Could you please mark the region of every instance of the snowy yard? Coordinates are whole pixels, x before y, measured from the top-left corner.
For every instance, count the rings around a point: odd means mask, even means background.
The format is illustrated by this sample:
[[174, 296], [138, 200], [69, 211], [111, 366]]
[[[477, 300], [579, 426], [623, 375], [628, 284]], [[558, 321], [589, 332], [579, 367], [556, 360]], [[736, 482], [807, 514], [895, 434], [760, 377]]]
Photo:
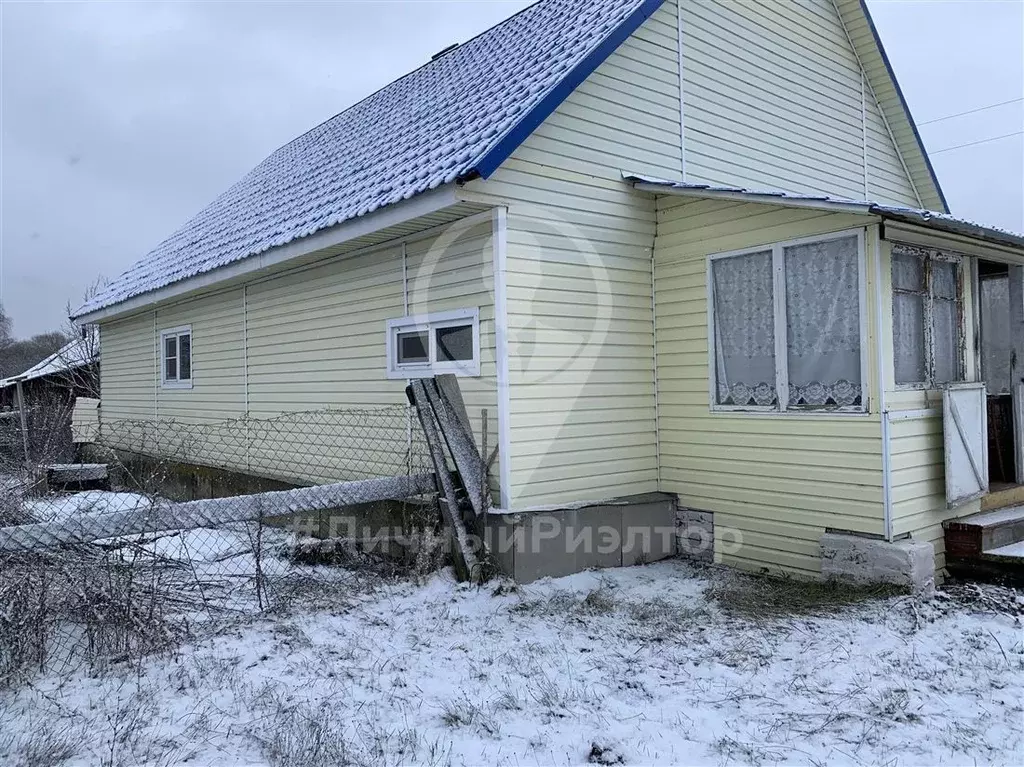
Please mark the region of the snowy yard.
[[1024, 599], [1014, 592], [988, 587], [922, 602], [902, 596], [808, 611], [802, 586], [772, 592], [759, 580], [670, 561], [647, 567], [589, 573], [520, 588], [496, 581], [481, 589], [455, 583], [449, 574], [436, 574], [420, 584], [398, 579], [382, 584], [355, 572], [318, 597], [315, 609], [297, 602], [285, 613], [245, 620], [167, 655], [91, 674], [37, 676], [31, 685], [0, 694], [0, 764], [155, 764], [318, 766], [356, 764], [775, 764], [1004, 764], [1024, 761], [1024, 650], [1021, 621]]

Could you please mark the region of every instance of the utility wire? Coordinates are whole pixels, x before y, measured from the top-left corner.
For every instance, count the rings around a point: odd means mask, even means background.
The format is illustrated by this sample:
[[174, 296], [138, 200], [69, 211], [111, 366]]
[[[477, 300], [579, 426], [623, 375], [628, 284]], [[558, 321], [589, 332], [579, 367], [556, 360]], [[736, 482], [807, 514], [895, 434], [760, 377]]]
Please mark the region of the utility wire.
[[930, 155], [933, 155], [954, 150], [1004, 139], [1019, 135], [1024, 134], [1024, 130], [1016, 131], [1016, 132], [994, 137], [987, 138], [937, 150], [929, 152]]
[[918, 127], [951, 119], [958, 117], [983, 111], [1019, 102], [1024, 101], [1024, 97], [1022, 97], [985, 106], [949, 115], [918, 123]]

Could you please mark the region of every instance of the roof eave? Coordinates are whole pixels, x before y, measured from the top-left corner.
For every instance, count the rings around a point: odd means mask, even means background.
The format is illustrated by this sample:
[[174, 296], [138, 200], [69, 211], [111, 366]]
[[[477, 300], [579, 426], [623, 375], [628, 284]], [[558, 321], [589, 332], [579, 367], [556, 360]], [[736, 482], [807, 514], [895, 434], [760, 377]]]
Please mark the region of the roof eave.
[[1014, 249], [1024, 250], [1024, 235], [957, 219], [941, 214], [871, 202], [795, 196], [778, 193], [726, 188], [704, 188], [698, 185], [688, 186], [674, 182], [657, 180], [623, 172], [623, 179], [638, 191], [662, 195], [702, 199], [713, 199], [796, 208], [807, 208], [837, 213], [849, 213], [874, 217], [879, 220], [891, 220]]
[[389, 227], [398, 225], [458, 204], [461, 200], [455, 184], [450, 183], [416, 195], [373, 212], [344, 222], [261, 253], [249, 256], [213, 270], [180, 280], [155, 290], [145, 292], [91, 311], [74, 314], [70, 318], [80, 326], [105, 321], [143, 309], [151, 305], [171, 299], [307, 255], [327, 248], [334, 247]]

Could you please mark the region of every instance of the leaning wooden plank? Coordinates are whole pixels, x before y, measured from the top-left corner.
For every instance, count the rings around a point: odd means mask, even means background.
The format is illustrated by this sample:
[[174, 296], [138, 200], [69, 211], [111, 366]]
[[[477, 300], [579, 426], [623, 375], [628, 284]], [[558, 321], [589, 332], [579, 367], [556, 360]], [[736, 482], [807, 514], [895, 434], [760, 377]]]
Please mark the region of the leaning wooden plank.
[[435, 492], [435, 479], [431, 473], [408, 476], [378, 478], [226, 498], [206, 499], [182, 503], [160, 502], [151, 506], [118, 512], [84, 515], [58, 521], [0, 528], [0, 553], [43, 549], [69, 544], [84, 543], [127, 535], [218, 526], [229, 523], [254, 521], [261, 518], [329, 510], [362, 503], [410, 497]]
[[424, 381], [424, 388], [437, 417], [440, 430], [446, 442], [474, 511], [478, 517], [486, 512], [489, 504], [485, 476], [485, 468], [472, 432], [457, 383], [442, 382], [440, 376], [434, 382]]
[[441, 495], [439, 501], [445, 525], [450, 529], [454, 543], [453, 554], [453, 563], [457, 575], [462, 581], [481, 577], [482, 573], [458, 507], [457, 494], [449, 472], [440, 435], [424, 381], [420, 379], [414, 381], [407, 389], [408, 396], [415, 407], [426, 438]]
[[453, 374], [444, 374], [435, 376], [434, 380], [440, 393], [451, 407], [454, 413], [459, 419], [467, 434], [473, 435], [471, 422], [461, 392], [457, 377]]

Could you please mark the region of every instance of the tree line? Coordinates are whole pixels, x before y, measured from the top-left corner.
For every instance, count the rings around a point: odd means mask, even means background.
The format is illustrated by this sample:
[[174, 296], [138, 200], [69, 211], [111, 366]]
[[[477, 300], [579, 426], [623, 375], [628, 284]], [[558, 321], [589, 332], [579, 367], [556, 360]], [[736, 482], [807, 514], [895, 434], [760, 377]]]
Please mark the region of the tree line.
[[18, 339], [14, 336], [12, 319], [7, 315], [1, 303], [0, 306], [0, 379], [19, 374], [56, 352], [70, 341], [70, 336], [62, 331], [52, 331], [35, 335], [25, 339]]

